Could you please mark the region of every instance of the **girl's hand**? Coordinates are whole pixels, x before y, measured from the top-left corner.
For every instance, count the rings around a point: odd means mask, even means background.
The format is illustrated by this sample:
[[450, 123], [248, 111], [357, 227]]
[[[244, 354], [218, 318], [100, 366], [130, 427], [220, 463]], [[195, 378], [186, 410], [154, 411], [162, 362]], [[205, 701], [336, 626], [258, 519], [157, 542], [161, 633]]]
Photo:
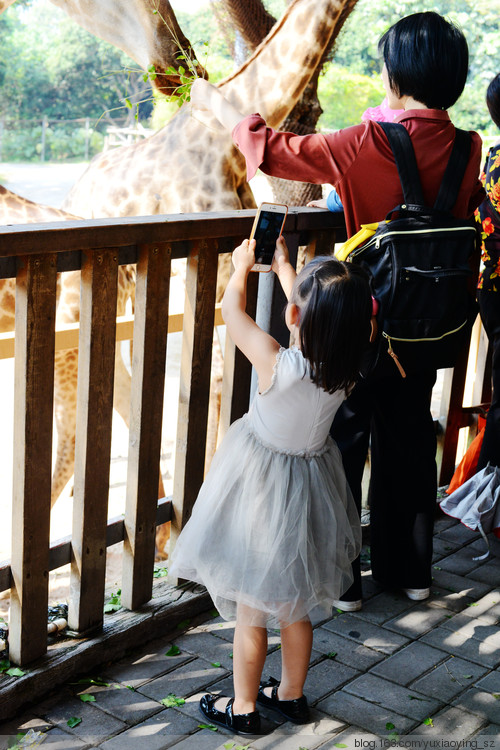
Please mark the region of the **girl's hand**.
[[255, 263], [255, 252], [256, 242], [254, 239], [250, 240], [246, 239], [233, 251], [232, 260], [235, 270], [242, 270], [248, 272]]
[[280, 271], [285, 264], [289, 263], [289, 253], [284, 237], [280, 236], [277, 241], [276, 245], [276, 249], [274, 255], [272, 265], [272, 269], [278, 276]]
[[217, 89], [205, 79], [201, 78], [197, 78], [192, 84], [190, 94], [190, 100], [193, 106], [199, 110], [208, 111], [212, 109], [211, 103], [213, 94], [214, 91], [218, 93]]

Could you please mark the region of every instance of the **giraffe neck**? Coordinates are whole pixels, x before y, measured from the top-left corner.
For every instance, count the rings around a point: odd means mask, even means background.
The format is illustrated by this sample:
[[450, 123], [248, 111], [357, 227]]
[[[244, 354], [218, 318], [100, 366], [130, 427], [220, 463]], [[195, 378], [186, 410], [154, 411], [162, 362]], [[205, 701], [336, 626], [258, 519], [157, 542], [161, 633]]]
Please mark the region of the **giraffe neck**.
[[281, 19], [242, 67], [234, 74], [221, 82], [220, 87], [228, 98], [245, 114], [259, 112], [271, 127], [277, 127], [294, 107], [319, 64], [344, 8], [350, 0], [294, 0]]

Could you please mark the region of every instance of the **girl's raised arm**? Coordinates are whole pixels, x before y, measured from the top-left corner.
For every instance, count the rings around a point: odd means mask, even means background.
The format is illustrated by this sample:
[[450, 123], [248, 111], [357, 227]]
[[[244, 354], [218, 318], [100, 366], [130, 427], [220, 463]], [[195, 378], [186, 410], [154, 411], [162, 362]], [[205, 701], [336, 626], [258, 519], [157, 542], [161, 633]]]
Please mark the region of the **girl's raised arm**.
[[280, 346], [274, 338], [262, 330], [246, 312], [246, 291], [248, 274], [255, 261], [255, 240], [244, 240], [242, 244], [234, 250], [232, 258], [235, 271], [230, 278], [222, 302], [222, 315], [229, 334], [235, 344], [249, 360], [256, 369], [259, 381], [259, 391], [265, 390], [271, 385], [274, 365]]

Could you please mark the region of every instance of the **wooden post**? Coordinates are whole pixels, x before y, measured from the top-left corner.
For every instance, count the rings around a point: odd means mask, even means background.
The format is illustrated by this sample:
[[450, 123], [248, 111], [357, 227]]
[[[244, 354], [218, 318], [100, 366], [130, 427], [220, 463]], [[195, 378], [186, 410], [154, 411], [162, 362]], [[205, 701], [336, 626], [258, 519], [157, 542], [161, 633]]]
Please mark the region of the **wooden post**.
[[167, 340], [171, 253], [170, 245], [153, 245], [140, 247], [136, 283], [129, 444], [122, 585], [122, 604], [130, 609], [134, 609], [151, 598], [152, 593], [158, 489], [158, 471], [160, 456]]
[[106, 536], [113, 399], [118, 257], [116, 248], [86, 252], [82, 258], [76, 438], [73, 516], [73, 555], [71, 569], [69, 620], [70, 628], [80, 632], [102, 625], [103, 617], [106, 551]]
[[52, 439], [56, 290], [56, 253], [50, 253], [43, 256], [30, 256], [20, 261], [16, 290], [16, 349], [15, 358], [12, 553], [11, 566], [13, 582], [11, 593], [10, 630], [9, 637], [11, 661], [23, 665], [43, 655], [47, 647], [47, 625]]
[[46, 139], [46, 132], [48, 125], [48, 120], [46, 115], [44, 115], [42, 121], [41, 145], [41, 149], [40, 158], [41, 162], [45, 162]]
[[179, 406], [173, 496], [173, 518], [170, 545], [171, 552], [181, 530], [189, 518], [203, 478], [206, 443], [213, 334], [217, 271], [217, 244], [215, 240], [195, 242], [189, 255], [186, 273], [186, 288], [180, 382]]

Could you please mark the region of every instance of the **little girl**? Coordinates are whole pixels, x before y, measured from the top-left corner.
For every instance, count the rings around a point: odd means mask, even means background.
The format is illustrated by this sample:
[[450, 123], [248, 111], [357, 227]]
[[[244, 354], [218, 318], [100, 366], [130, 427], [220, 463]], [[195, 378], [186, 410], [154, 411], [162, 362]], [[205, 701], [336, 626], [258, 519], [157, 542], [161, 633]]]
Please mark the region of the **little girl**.
[[[199, 703], [204, 717], [239, 734], [260, 734], [260, 720], [256, 702], [274, 709], [298, 725], [309, 720], [308, 704], [303, 692], [312, 646], [311, 617], [317, 612], [330, 617], [332, 605], [352, 583], [351, 561], [360, 553], [360, 521], [344, 474], [340, 453], [328, 433], [335, 413], [356, 381], [371, 331], [372, 302], [368, 281], [361, 268], [326, 256], [311, 261], [297, 276], [289, 261], [285, 241], [279, 238], [272, 268], [277, 274], [288, 301], [285, 317], [294, 345], [285, 350], [246, 314], [246, 282], [255, 258], [255, 241], [245, 240], [233, 253], [234, 271], [223, 298], [222, 313], [230, 337], [257, 370], [259, 390], [248, 413], [232, 425], [215, 456], [188, 523], [182, 531], [172, 556], [171, 575], [204, 583], [223, 618], [236, 620], [233, 657], [235, 698], [206, 694]], [[281, 628], [282, 678], [259, 685], [267, 651], [267, 627]]]

